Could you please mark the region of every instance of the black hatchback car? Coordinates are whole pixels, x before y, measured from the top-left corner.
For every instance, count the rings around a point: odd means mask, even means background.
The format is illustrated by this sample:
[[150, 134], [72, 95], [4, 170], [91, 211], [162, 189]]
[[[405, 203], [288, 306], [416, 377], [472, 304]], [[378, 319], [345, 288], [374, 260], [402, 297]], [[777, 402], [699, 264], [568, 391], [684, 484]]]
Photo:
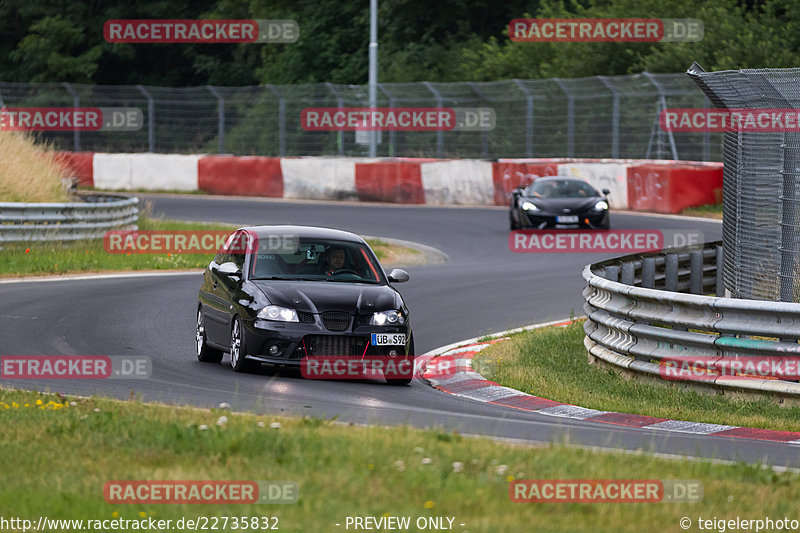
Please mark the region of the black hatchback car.
[[561, 228], [609, 229], [610, 223], [608, 198], [609, 190], [603, 188], [602, 195], [587, 182], [577, 178], [561, 176], [538, 178], [526, 188], [519, 188], [513, 191], [510, 204], [510, 230], [529, 228], [536, 229]]
[[[409, 280], [408, 273], [396, 268], [386, 275], [373, 251], [363, 239], [352, 233], [332, 229], [298, 226], [261, 226], [242, 228], [233, 233], [204, 273], [197, 310], [196, 344], [198, 360], [220, 363], [224, 352], [230, 352], [232, 368], [240, 373], [263, 363], [298, 366], [304, 358], [319, 356], [359, 356], [414, 357], [414, 344], [408, 310], [401, 295], [391, 284]], [[411, 379], [398, 379], [392, 383], [408, 383]]]

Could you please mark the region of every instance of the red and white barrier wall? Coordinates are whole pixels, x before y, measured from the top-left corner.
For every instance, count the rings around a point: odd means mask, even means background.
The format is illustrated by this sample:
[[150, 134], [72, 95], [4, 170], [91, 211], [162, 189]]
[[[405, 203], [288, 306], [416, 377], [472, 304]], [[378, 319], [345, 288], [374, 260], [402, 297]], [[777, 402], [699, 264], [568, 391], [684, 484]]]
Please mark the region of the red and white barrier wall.
[[119, 154], [58, 152], [57, 159], [79, 178], [81, 184], [104, 189], [137, 190], [205, 191], [213, 194], [244, 195], [279, 198], [370, 201], [439, 205], [506, 205], [512, 189], [529, 184], [538, 176], [567, 175], [583, 178], [598, 189], [609, 189], [612, 208], [675, 213], [687, 207], [721, 201], [722, 164], [672, 161], [568, 159], [503, 159], [496, 161], [386, 158], [219, 156], [162, 154]]

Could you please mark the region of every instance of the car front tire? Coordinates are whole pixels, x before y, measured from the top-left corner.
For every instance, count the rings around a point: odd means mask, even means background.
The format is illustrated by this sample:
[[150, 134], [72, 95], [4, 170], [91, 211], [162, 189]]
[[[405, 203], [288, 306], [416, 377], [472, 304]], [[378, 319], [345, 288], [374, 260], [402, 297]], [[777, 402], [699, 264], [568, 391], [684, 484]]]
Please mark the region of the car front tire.
[[220, 363], [223, 357], [223, 351], [208, 347], [205, 329], [205, 320], [201, 309], [199, 307], [197, 315], [196, 336], [196, 351], [197, 359], [202, 362], [216, 363]]
[[239, 372], [248, 372], [252, 370], [253, 366], [253, 362], [246, 359], [246, 346], [243, 341], [244, 337], [244, 332], [241, 321], [239, 317], [235, 317], [233, 323], [231, 330], [231, 344], [230, 348], [231, 362], [234, 371]]

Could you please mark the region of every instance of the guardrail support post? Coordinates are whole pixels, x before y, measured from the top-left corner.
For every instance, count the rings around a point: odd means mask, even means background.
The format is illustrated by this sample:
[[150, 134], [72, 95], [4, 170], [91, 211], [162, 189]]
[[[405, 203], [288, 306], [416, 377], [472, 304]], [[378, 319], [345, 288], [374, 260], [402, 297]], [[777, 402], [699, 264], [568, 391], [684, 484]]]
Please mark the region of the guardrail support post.
[[646, 257], [642, 259], [642, 281], [641, 286], [645, 288], [655, 288], [655, 257]]
[[619, 276], [620, 270], [618, 266], [608, 265], [604, 268], [603, 277], [608, 280], [618, 282], [619, 280]]
[[665, 257], [665, 291], [677, 292], [678, 272], [678, 254], [667, 254]]
[[690, 294], [702, 294], [703, 290], [703, 254], [702, 250], [693, 250], [690, 254]]
[[635, 272], [634, 265], [631, 261], [622, 263], [621, 276], [620, 282], [627, 285], [634, 285], [635, 276]]

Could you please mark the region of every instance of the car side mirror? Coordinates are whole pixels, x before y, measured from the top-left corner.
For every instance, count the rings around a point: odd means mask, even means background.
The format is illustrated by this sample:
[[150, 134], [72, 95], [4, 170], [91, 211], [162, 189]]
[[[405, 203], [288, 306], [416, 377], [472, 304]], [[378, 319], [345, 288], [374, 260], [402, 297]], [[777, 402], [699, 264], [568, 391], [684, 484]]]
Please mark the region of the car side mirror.
[[217, 271], [220, 275], [227, 276], [232, 278], [236, 277], [241, 278], [242, 276], [242, 270], [238, 268], [236, 264], [232, 262], [226, 262], [218, 267]]
[[607, 196], [608, 195], [610, 194], [610, 190], [606, 188], [602, 189], [603, 194]]
[[409, 275], [405, 270], [394, 268], [388, 275], [388, 281], [398, 283], [409, 281]]
[[209, 263], [208, 268], [209, 270], [215, 273], [218, 271], [219, 266], [216, 262], [216, 261], [213, 260]]

